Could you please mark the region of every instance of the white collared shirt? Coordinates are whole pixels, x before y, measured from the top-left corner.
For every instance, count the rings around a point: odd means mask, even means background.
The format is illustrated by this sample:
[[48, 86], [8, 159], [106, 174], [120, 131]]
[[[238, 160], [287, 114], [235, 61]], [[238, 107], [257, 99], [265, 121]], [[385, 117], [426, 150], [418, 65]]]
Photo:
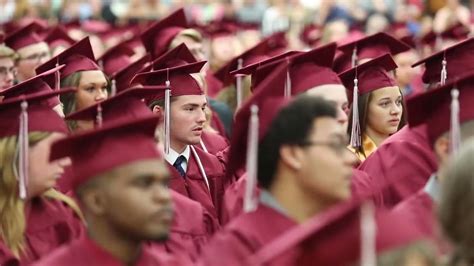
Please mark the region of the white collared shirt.
[[434, 202], [439, 203], [440, 193], [441, 188], [440, 187], [439, 182], [437, 179], [437, 174], [435, 173], [430, 176], [430, 177], [423, 189], [431, 197]]
[[289, 217], [287, 212], [273, 196], [270, 192], [264, 189], [263, 188], [260, 192], [259, 201], [264, 205], [275, 210], [281, 214], [285, 216]]
[[174, 164], [178, 157], [182, 155], [184, 156], [186, 160], [181, 163], [181, 166], [185, 172], [187, 172], [188, 160], [189, 162], [190, 154], [190, 148], [188, 144], [185, 149], [182, 153], [178, 153], [174, 150], [171, 147], [169, 150], [169, 154], [166, 154], [165, 152], [164, 157], [165, 159], [169, 164], [174, 165]]

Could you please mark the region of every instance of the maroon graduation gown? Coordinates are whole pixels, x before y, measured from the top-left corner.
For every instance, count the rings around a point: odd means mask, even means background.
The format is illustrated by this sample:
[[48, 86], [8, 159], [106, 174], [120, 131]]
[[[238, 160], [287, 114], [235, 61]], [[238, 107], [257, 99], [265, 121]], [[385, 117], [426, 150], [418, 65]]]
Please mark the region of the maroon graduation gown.
[[435, 155], [430, 146], [426, 132], [426, 127], [423, 125], [415, 128], [411, 128], [405, 127], [389, 138], [359, 166], [359, 169], [365, 171], [369, 176], [373, 177], [374, 185], [374, 190], [379, 190], [385, 207], [391, 208], [404, 199], [414, 194], [424, 186], [431, 174], [437, 170], [437, 163]]
[[257, 209], [253, 212], [243, 214], [236, 218], [232, 221], [211, 239], [211, 241], [204, 250], [199, 261], [200, 265], [206, 265], [210, 266], [217, 265], [244, 265], [246, 259], [257, 252], [261, 248], [289, 229], [295, 226], [296, 222], [275, 210], [260, 203]]
[[202, 248], [216, 231], [220, 229], [218, 221], [205, 210], [199, 203], [188, 198], [176, 192], [172, 191], [172, 196], [174, 208], [174, 214], [173, 223], [170, 230], [170, 234], [168, 239], [164, 244], [166, 251], [174, 255], [186, 256], [193, 260], [196, 258]]
[[[86, 266], [121, 266], [125, 265], [110, 254], [87, 237], [83, 237], [66, 246], [59, 248], [48, 256], [32, 265], [39, 266]], [[189, 264], [172, 257], [154, 248], [150, 245], [143, 245], [141, 253], [134, 266], [146, 266], [165, 265], [174, 266], [189, 265]]]
[[168, 164], [168, 167], [172, 176], [169, 185], [170, 188], [187, 197], [200, 203], [208, 213], [219, 220], [221, 209], [221, 204], [224, 192], [223, 179], [224, 181], [225, 172], [224, 167], [218, 158], [197, 148], [195, 150], [199, 157], [203, 166], [209, 182], [209, 189], [207, 186], [203, 176], [202, 175], [195, 157], [191, 150], [187, 168], [186, 174], [183, 178], [176, 169], [172, 165]]
[[[216, 133], [205, 131], [203, 131], [201, 137], [202, 140], [208, 152], [209, 153], [213, 155], [218, 156], [224, 152], [229, 146], [230, 145], [227, 139]], [[203, 150], [205, 149], [199, 144], [195, 146], [199, 148]]]
[[0, 265], [5, 266], [15, 266], [19, 265], [20, 262], [11, 252], [5, 245], [4, 243], [0, 242]]
[[443, 253], [449, 250], [449, 244], [443, 239], [439, 223], [436, 216], [436, 206], [430, 195], [422, 189], [415, 194], [402, 201], [391, 210], [393, 212], [398, 216], [404, 217], [426, 237], [435, 243], [439, 251]]
[[64, 244], [66, 244], [79, 237], [83, 234], [84, 228], [81, 221], [66, 204], [57, 200], [43, 197], [37, 197], [31, 201], [31, 205], [26, 211], [27, 224], [25, 242], [26, 240], [25, 251], [21, 259], [22, 264], [28, 264], [33, 262], [48, 254], [53, 250]]

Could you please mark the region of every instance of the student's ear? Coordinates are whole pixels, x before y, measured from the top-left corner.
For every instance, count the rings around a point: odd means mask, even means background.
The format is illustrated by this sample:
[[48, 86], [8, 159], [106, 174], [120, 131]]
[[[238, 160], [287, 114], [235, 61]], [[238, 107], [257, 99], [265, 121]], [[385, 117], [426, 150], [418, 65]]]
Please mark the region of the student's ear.
[[284, 145], [280, 147], [280, 156], [282, 163], [293, 170], [297, 171], [298, 170], [302, 167], [302, 160], [304, 155], [302, 150], [300, 147], [292, 145]]
[[446, 164], [444, 163], [448, 161], [450, 150], [450, 141], [448, 135], [444, 135], [436, 139], [436, 140], [434, 144], [434, 150], [437, 157], [441, 165]]
[[161, 117], [162, 115], [163, 117], [163, 108], [158, 105], [157, 105], [153, 106], [152, 112], [155, 114], [156, 114]]
[[84, 192], [81, 198], [83, 203], [89, 211], [95, 215], [99, 215], [99, 216], [105, 213], [106, 211], [107, 206], [106, 205], [106, 201], [104, 195], [100, 189], [96, 188], [92, 188], [89, 190]]

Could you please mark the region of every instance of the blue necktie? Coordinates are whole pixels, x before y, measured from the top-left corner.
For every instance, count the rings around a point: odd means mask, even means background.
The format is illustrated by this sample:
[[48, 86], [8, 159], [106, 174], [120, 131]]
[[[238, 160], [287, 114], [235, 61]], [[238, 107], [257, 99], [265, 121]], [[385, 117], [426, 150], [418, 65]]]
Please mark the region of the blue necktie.
[[176, 160], [173, 165], [181, 176], [183, 177], [185, 176], [185, 172], [182, 166], [182, 163], [186, 161], [186, 158], [182, 155], [176, 159]]

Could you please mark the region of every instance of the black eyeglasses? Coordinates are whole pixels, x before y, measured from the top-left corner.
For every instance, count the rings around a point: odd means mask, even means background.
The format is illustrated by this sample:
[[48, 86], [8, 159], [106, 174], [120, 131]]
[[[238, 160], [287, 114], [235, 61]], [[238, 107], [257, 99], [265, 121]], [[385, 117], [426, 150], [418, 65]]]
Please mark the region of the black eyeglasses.
[[313, 146], [324, 146], [328, 147], [333, 150], [338, 154], [342, 154], [346, 151], [348, 150], [347, 147], [347, 141], [303, 141], [305, 142], [298, 143], [298, 146], [306, 147]]

